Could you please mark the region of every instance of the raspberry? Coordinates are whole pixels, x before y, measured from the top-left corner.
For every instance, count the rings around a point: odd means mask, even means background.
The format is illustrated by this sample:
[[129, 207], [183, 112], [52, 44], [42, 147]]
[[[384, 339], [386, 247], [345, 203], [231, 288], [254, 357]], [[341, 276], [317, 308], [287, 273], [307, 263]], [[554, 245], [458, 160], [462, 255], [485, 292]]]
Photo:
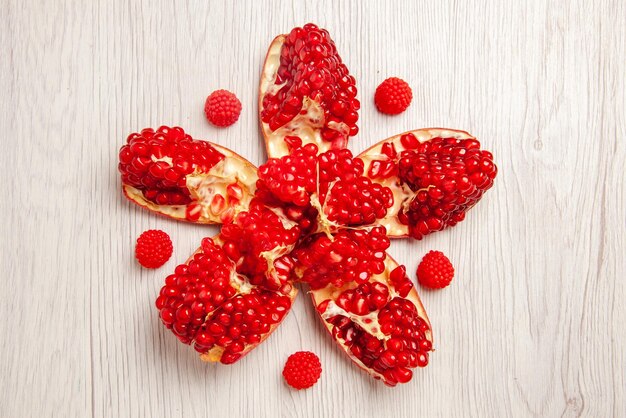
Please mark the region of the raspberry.
[[423, 286], [434, 289], [438, 289], [443, 288], [449, 285], [454, 275], [454, 269], [449, 259], [440, 251], [429, 251], [423, 258], [417, 269], [417, 276], [418, 280]]
[[241, 101], [232, 93], [226, 90], [216, 90], [208, 96], [205, 105], [204, 111], [209, 122], [218, 127], [225, 127], [234, 124], [238, 119], [242, 109]]
[[142, 233], [137, 240], [135, 252], [135, 256], [140, 264], [147, 268], [156, 268], [162, 266], [171, 257], [173, 250], [172, 242], [168, 234], [160, 230], [149, 230]]
[[407, 109], [411, 102], [412, 98], [412, 91], [409, 85], [403, 80], [395, 77], [391, 77], [383, 81], [376, 89], [374, 101], [378, 110], [383, 113], [393, 115], [401, 113]]
[[299, 390], [308, 388], [314, 385], [320, 377], [322, 369], [320, 361], [316, 354], [306, 351], [299, 351], [289, 356], [286, 363], [283, 371], [283, 375], [287, 383], [294, 388]]

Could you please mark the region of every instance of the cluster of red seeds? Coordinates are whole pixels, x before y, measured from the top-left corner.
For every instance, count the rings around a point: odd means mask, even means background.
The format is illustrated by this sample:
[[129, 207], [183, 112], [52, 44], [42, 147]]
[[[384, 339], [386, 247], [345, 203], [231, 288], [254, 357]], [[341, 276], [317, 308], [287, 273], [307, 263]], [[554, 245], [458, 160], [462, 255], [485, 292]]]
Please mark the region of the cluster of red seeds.
[[365, 282], [353, 289], [348, 289], [344, 291], [336, 298], [335, 302], [338, 306], [347, 311], [359, 315], [366, 315], [371, 312], [381, 309], [389, 301], [389, 288], [383, 282], [375, 282], [373, 283]]
[[318, 147], [313, 144], [308, 144], [303, 147], [297, 148], [290, 154], [281, 158], [271, 158], [264, 164], [260, 166], [258, 171], [259, 177], [257, 184], [257, 188], [263, 190], [267, 190], [277, 199], [281, 202], [293, 204], [297, 206], [305, 206], [309, 204], [310, 200], [310, 195], [317, 191], [317, 159]]
[[236, 294], [236, 290], [231, 283], [231, 276], [235, 268], [220, 246], [216, 245], [211, 238], [202, 239], [201, 251], [194, 255], [189, 263], [177, 266], [173, 274], [167, 277], [156, 301], [156, 306], [160, 311], [160, 315], [163, 322], [183, 343], [190, 344], [200, 327], [205, 321], [208, 314], [212, 312], [225, 301], [231, 298]]
[[454, 276], [454, 267], [448, 258], [441, 251], [429, 251], [423, 258], [419, 265], [416, 272], [419, 282], [424, 286], [433, 289], [438, 289], [443, 288], [449, 285]]
[[202, 326], [195, 336], [194, 348], [199, 352], [204, 353], [216, 346], [224, 348], [220, 361], [224, 364], [230, 364], [236, 361], [241, 357], [246, 346], [253, 346], [261, 341], [263, 337], [271, 331], [271, 327], [279, 323], [284, 317], [291, 305], [290, 298], [271, 292], [255, 289], [248, 294], [239, 295], [223, 303]]
[[[303, 147], [295, 149], [291, 154], [279, 159], [271, 159], [259, 168], [259, 179], [257, 186], [265, 203], [276, 204], [275, 201], [303, 207], [310, 207], [312, 194], [318, 194], [320, 202], [328, 219], [340, 225], [349, 226], [371, 224], [386, 215], [387, 209], [393, 205], [393, 194], [389, 188], [380, 185], [363, 176], [364, 164], [362, 160], [354, 157], [348, 149], [330, 150], [319, 155], [317, 145], [308, 144]], [[291, 218], [300, 217], [303, 212], [299, 212]]]
[[266, 258], [263, 253], [281, 248], [288, 254], [300, 236], [300, 230], [298, 226], [286, 228], [278, 215], [257, 201], [253, 201], [248, 211], [240, 213], [231, 224], [223, 225], [220, 236], [224, 242], [223, 249], [230, 259], [234, 261], [238, 273], [245, 275], [253, 285], [263, 285], [270, 289], [279, 290], [283, 286], [289, 287], [283, 290], [287, 293], [291, 290], [291, 286], [286, 283], [293, 263], [283, 258], [281, 266], [283, 271], [275, 275], [267, 274], [270, 270], [268, 262], [272, 263], [276, 260]]
[[408, 382], [412, 376], [411, 368], [418, 367], [425, 367], [428, 363], [428, 353], [432, 348], [432, 344], [428, 340], [425, 333], [429, 330], [428, 324], [419, 316], [415, 307], [410, 301], [399, 298], [394, 298], [378, 312], [378, 319], [382, 334], [392, 337], [385, 341], [378, 339], [367, 332], [360, 326], [347, 317], [338, 315], [328, 320], [333, 326], [332, 332], [335, 337], [345, 341], [351, 352], [358, 359], [367, 367], [384, 376], [386, 383], [391, 385]]
[[378, 110], [383, 113], [393, 115], [398, 114], [407, 109], [411, 102], [412, 98], [412, 91], [409, 85], [402, 79], [396, 77], [392, 77], [385, 80], [377, 87], [374, 98], [375, 104]]
[[207, 172], [225, 157], [208, 143], [204, 141], [194, 140], [179, 127], [170, 128], [162, 126], [156, 132], [152, 129], [145, 129], [138, 133], [131, 134], [127, 139], [127, 144], [122, 147], [119, 153], [119, 170], [122, 176], [122, 182], [132, 186], [142, 191], [146, 199], [161, 205], [181, 205], [192, 202], [186, 184], [186, 177], [195, 171]]
[[287, 383], [294, 388], [299, 390], [309, 388], [317, 382], [321, 375], [322, 370], [320, 360], [314, 353], [310, 352], [299, 351], [289, 356], [283, 370], [283, 375]]
[[370, 230], [342, 230], [334, 234], [332, 239], [324, 234], [318, 234], [310, 237], [294, 251], [294, 257], [302, 268], [301, 273], [301, 280], [309, 283], [312, 289], [317, 289], [325, 287], [329, 284], [339, 287], [348, 282], [365, 283], [372, 275], [382, 273], [385, 268], [386, 249], [391, 245], [384, 227], [375, 227]]
[[398, 163], [399, 177], [416, 193], [407, 210], [399, 216], [400, 221], [409, 225], [409, 232], [412, 237], [419, 239], [432, 232], [441, 230], [448, 226], [453, 226], [464, 219], [466, 211], [473, 206], [492, 185], [497, 172], [491, 152], [480, 150], [480, 143], [476, 139], [435, 138], [423, 143], [418, 143], [415, 149], [403, 152]]
[[[261, 116], [262, 121], [269, 124], [270, 129], [274, 131], [290, 121], [302, 111], [304, 98], [308, 97], [320, 104], [324, 111], [325, 125], [320, 132], [325, 141], [336, 142], [341, 146], [345, 145], [348, 136], [354, 136], [358, 131], [357, 123], [360, 104], [356, 97], [357, 92], [355, 79], [351, 75], [338, 54], [334, 43], [325, 29], [321, 29], [312, 23], [294, 29], [285, 38], [281, 51], [280, 64], [275, 82], [276, 86], [285, 83], [275, 94], [268, 94], [263, 98]], [[345, 129], [336, 128], [340, 124], [345, 125]]]
[[241, 101], [231, 92], [226, 90], [221, 89], [213, 92], [207, 97], [205, 104], [205, 114], [209, 122], [218, 127], [225, 127], [234, 124], [238, 119], [242, 109]]
[[163, 231], [159, 230], [149, 230], [144, 232], [143, 232], [137, 240], [135, 250], [135, 257], [141, 265], [147, 268], [156, 268], [160, 267], [168, 261], [173, 252], [173, 246], [169, 235]]
[[353, 181], [339, 181], [332, 186], [325, 198], [320, 200], [325, 207], [325, 213], [329, 220], [339, 224], [352, 226], [368, 224], [373, 224], [376, 220], [384, 217], [387, 213], [387, 209], [393, 205], [393, 194], [390, 189], [372, 181], [365, 177], [360, 177]]

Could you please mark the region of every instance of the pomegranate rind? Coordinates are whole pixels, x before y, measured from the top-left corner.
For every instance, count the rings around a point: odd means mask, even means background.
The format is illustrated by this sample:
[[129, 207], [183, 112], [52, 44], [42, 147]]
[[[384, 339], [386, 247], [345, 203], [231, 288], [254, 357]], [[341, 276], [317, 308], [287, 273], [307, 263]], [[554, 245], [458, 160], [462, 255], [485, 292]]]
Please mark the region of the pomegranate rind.
[[[324, 288], [310, 291], [310, 296], [319, 317], [329, 334], [356, 365], [375, 378], [387, 382], [384, 376], [371, 368], [366, 366], [359, 358], [354, 355], [344, 341], [338, 339], [333, 336], [333, 324], [326, 320], [338, 314], [345, 315], [364, 329], [371, 335], [384, 340], [389, 338], [379, 330], [373, 330], [378, 324], [376, 316], [379, 311], [374, 311], [367, 315], [361, 316], [348, 312], [338, 307], [336, 312], [328, 312], [328, 309], [321, 313], [317, 309], [322, 302], [329, 300], [334, 300], [340, 293], [349, 288], [354, 287], [354, 284], [348, 284], [339, 288], [331, 285]], [[399, 264], [388, 253], [385, 260], [385, 271], [381, 274], [373, 276], [369, 281], [370, 283], [381, 282], [385, 284], [389, 287], [390, 295], [390, 300], [396, 297], [401, 297], [395, 290], [390, 278], [390, 274]], [[428, 315], [414, 286], [410, 291], [403, 299], [409, 300], [415, 307], [419, 317], [423, 319], [427, 324], [429, 329], [425, 333], [427, 340], [433, 343], [432, 327]], [[372, 322], [368, 324], [361, 320], [365, 318], [374, 318]]]
[[[207, 173], [188, 176], [187, 181], [188, 188], [193, 189], [194, 198], [200, 199], [200, 214], [196, 220], [190, 220], [187, 216], [188, 205], [160, 205], [146, 199], [142, 191], [128, 184], [122, 184], [122, 191], [126, 198], [141, 207], [157, 214], [176, 220], [201, 224], [221, 224], [232, 220], [237, 213], [247, 208], [256, 190], [256, 183], [258, 179], [257, 167], [238, 154], [229, 149], [205, 140], [225, 157]], [[228, 184], [238, 184], [242, 190], [242, 199], [235, 203], [230, 200], [227, 190]], [[211, 208], [210, 201], [217, 195], [223, 196], [226, 202], [222, 211], [216, 211]]]
[[[464, 131], [445, 128], [425, 128], [405, 132], [388, 138], [375, 144], [361, 153], [357, 157], [363, 160], [364, 164], [364, 175], [369, 177], [368, 175], [372, 162], [389, 158], [382, 153], [383, 144], [392, 143], [399, 154], [406, 149], [401, 142], [401, 136], [408, 134], [413, 134], [419, 142], [423, 143], [435, 138], [475, 139], [475, 137]], [[409, 226], [404, 224], [399, 221], [398, 216], [403, 207], [403, 205], [413, 197], [415, 193], [401, 183], [400, 179], [396, 176], [392, 176], [385, 179], [371, 178], [372, 181], [388, 187], [394, 192], [394, 201], [393, 206], [389, 208], [385, 217], [376, 221], [376, 225], [381, 225], [385, 227], [390, 238], [403, 238], [409, 236]]]

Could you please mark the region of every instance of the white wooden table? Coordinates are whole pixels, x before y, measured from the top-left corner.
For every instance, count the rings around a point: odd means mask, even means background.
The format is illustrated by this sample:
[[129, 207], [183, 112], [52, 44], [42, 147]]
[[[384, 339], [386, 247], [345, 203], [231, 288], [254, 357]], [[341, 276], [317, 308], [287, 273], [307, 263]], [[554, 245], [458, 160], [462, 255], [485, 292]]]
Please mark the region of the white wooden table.
[[[385, 417], [626, 416], [626, 174], [626, 8], [623, 0], [557, 2], [487, 1], [316, 1], [160, 2], [3, 0], [0, 5], [1, 180], [0, 184], [2, 293], [0, 307], [0, 416], [116, 417], [333, 416]], [[266, 159], [258, 130], [256, 96], [262, 60], [273, 36], [310, 21], [329, 29], [345, 62], [357, 79], [362, 106], [359, 135], [349, 144], [355, 152], [400, 131], [440, 125], [470, 131], [494, 154], [500, 170], [494, 187], [460, 225], [419, 242], [395, 241], [390, 252], [413, 273], [421, 256], [430, 248], [447, 252], [458, 270], [453, 284], [444, 291], [420, 293], [434, 325], [436, 350], [427, 369], [417, 371], [412, 383], [391, 389], [375, 381], [351, 364], [325, 333], [302, 294], [288, 318], [267, 342], [233, 367], [205, 364], [161, 326], [153, 302], [165, 276], [189, 255], [202, 238], [219, 230], [161, 219], [128, 203], [121, 195], [116, 155], [127, 134], [148, 126], [181, 125], [192, 135], [228, 146], [258, 165]], [[134, 239], [147, 228], [164, 228], [173, 238], [176, 253], [166, 266], [154, 272], [139, 268], [133, 260]], [[287, 355], [303, 348], [320, 354], [324, 370], [322, 380], [311, 390], [296, 392], [285, 386], [280, 373]], [[414, 104], [401, 116], [386, 117], [374, 111], [373, 91], [387, 76], [401, 76], [413, 86]], [[217, 87], [235, 91], [245, 106], [239, 123], [227, 130], [214, 129], [203, 118], [203, 101]]]

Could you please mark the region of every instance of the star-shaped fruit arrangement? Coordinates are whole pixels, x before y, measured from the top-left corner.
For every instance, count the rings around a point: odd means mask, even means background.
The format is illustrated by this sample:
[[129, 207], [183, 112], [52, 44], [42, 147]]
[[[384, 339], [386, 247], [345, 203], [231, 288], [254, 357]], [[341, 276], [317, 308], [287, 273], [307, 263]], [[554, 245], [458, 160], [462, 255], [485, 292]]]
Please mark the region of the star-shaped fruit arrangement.
[[466, 132], [449, 129], [420, 129], [400, 134], [379, 142], [356, 157], [346, 147], [350, 137], [356, 135], [359, 104], [355, 79], [349, 72], [327, 31], [311, 23], [275, 38], [269, 47], [260, 82], [259, 101], [261, 128], [269, 159], [258, 168], [234, 152], [211, 142], [194, 139], [178, 127], [162, 127], [131, 134], [119, 154], [123, 191], [128, 199], [149, 210], [178, 220], [200, 224], [222, 224], [221, 232], [215, 237], [203, 239], [199, 248], [167, 277], [155, 303], [163, 323], [182, 343], [193, 346], [202, 360], [232, 364], [261, 344], [278, 326], [290, 310], [297, 293], [294, 282], [308, 283], [311, 300], [328, 333], [356, 365], [391, 386], [411, 380], [414, 368], [427, 366], [433, 339], [430, 322], [407, 271], [386, 253], [392, 238], [411, 237], [417, 239], [459, 223], [493, 183], [497, 170], [491, 153], [480, 149], [479, 141]]

